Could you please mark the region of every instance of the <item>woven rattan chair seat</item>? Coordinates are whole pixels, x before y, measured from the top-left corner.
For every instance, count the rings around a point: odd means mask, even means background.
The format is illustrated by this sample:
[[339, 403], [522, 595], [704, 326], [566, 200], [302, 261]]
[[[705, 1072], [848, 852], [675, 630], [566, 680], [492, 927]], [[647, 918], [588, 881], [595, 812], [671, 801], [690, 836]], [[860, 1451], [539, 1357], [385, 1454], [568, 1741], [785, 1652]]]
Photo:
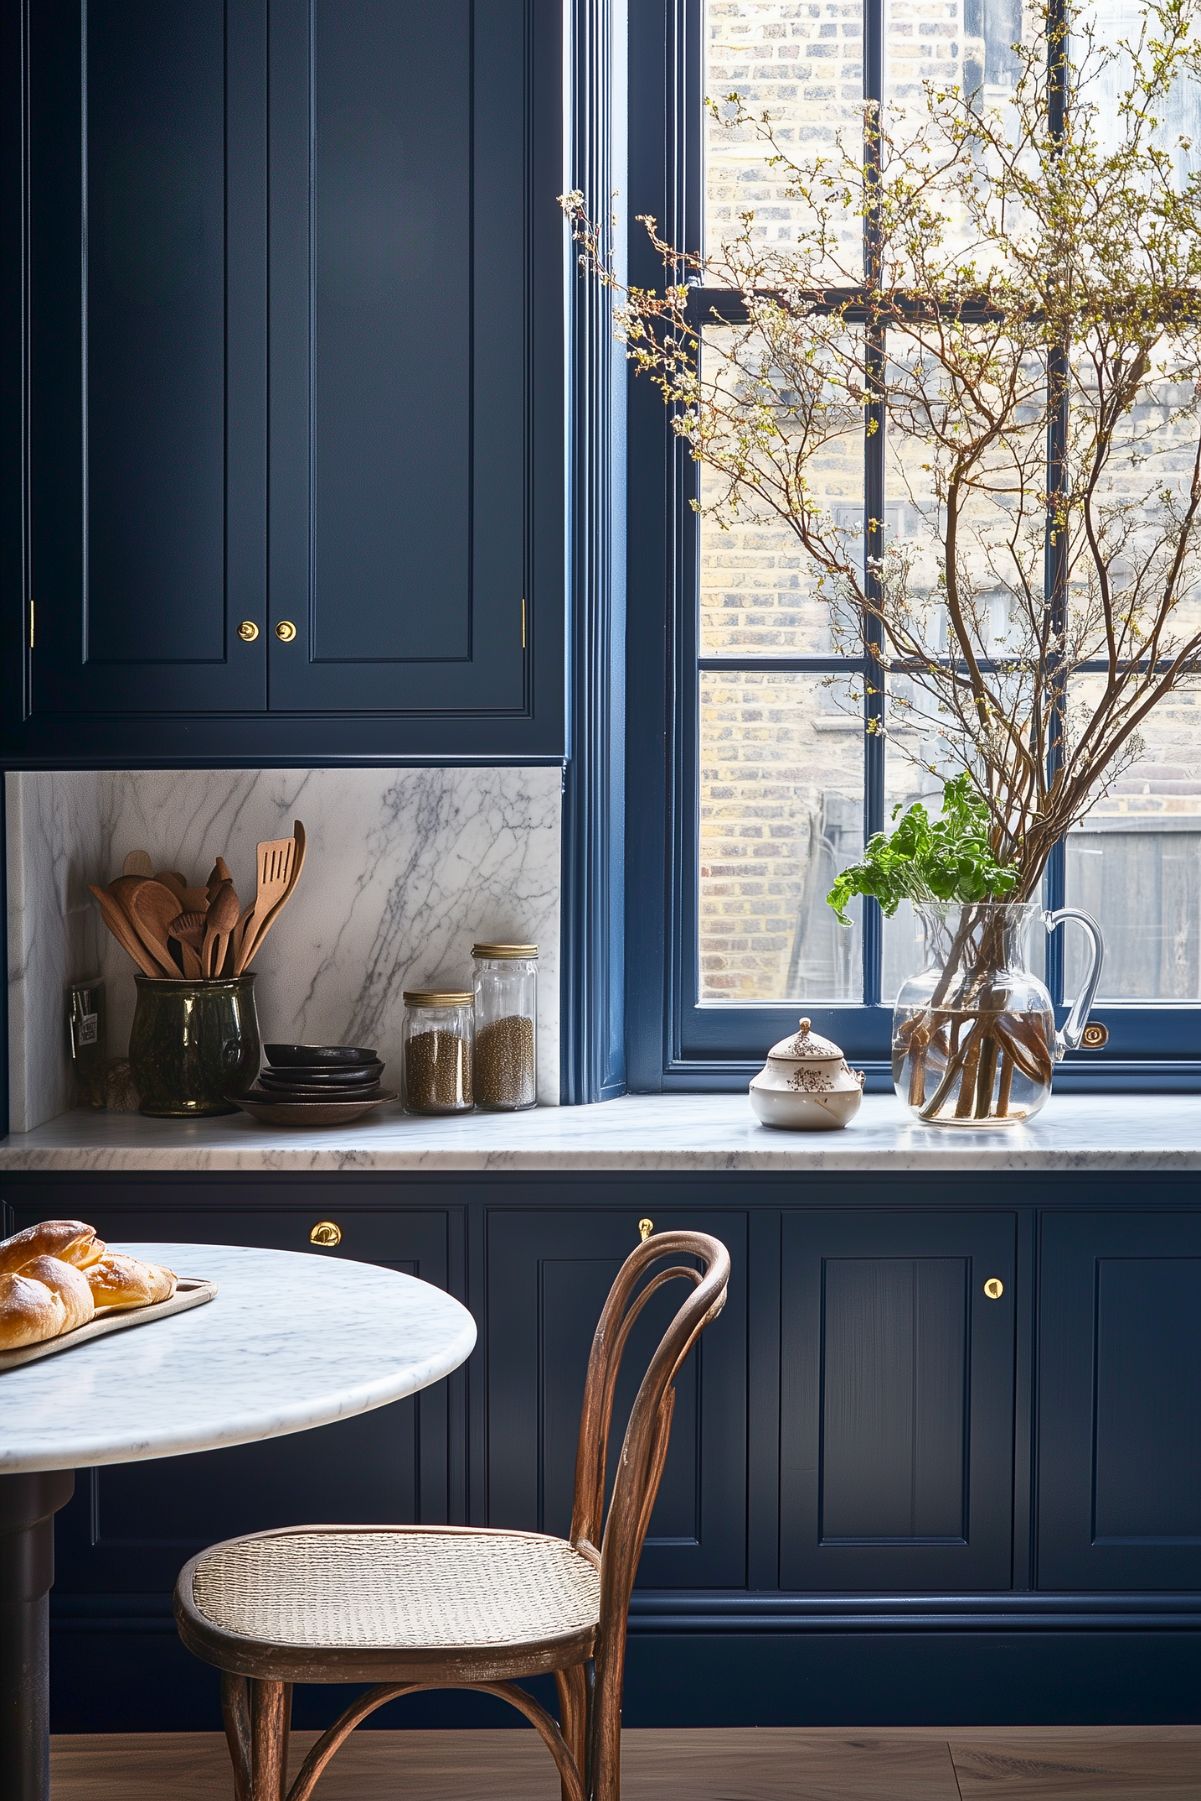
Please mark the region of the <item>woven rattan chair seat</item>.
[[599, 1618], [600, 1572], [566, 1541], [538, 1535], [481, 1530], [450, 1532], [376, 1529], [301, 1529], [228, 1541], [203, 1554], [193, 1570], [192, 1595], [196, 1609], [213, 1627], [241, 1638], [308, 1652], [484, 1650], [576, 1635], [596, 1627]]

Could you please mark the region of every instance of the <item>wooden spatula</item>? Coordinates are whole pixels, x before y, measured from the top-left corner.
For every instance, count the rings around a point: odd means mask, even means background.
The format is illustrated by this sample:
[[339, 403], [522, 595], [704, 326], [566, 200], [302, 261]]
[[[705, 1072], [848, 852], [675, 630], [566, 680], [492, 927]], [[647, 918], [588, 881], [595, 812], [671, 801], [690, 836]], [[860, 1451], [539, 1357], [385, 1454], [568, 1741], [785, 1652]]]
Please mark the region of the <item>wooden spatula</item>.
[[207, 926], [207, 909], [181, 912], [170, 924], [168, 935], [179, 944], [185, 977], [195, 979], [202, 977], [204, 973], [200, 952]]
[[128, 876], [150, 876], [153, 872], [153, 866], [149, 853], [141, 849], [136, 849], [127, 854], [123, 863], [123, 875]]
[[99, 905], [104, 921], [110, 931], [143, 973], [153, 977], [162, 973], [143, 946], [126, 914], [107, 891], [96, 884], [88, 884], [89, 889]]
[[299, 848], [295, 836], [284, 839], [260, 842], [257, 847], [258, 884], [255, 901], [242, 922], [235, 955], [234, 974], [241, 974], [246, 969], [269, 925], [269, 920], [286, 899], [290, 891]]

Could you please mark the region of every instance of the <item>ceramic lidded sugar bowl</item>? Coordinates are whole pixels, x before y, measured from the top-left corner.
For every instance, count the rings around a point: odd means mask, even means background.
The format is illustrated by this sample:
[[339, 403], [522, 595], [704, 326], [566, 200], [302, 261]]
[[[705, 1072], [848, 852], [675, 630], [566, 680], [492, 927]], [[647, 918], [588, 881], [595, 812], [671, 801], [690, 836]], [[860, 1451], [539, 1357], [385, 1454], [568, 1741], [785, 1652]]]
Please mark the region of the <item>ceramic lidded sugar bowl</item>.
[[810, 1019], [801, 1017], [797, 1033], [775, 1045], [769, 1053], [763, 1070], [752, 1079], [749, 1092], [752, 1109], [764, 1125], [797, 1130], [831, 1129], [847, 1125], [860, 1108], [865, 1072], [850, 1070], [838, 1046], [812, 1032]]

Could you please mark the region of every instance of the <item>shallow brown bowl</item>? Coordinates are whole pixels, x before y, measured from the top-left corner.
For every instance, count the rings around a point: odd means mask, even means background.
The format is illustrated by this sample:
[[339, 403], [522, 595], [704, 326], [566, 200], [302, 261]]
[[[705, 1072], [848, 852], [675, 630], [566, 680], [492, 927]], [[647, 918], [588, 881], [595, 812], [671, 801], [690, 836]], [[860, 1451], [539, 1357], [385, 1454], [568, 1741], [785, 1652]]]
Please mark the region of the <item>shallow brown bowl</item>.
[[268, 1096], [262, 1090], [244, 1095], [229, 1095], [231, 1103], [262, 1124], [320, 1127], [349, 1124], [372, 1110], [398, 1100], [398, 1095], [393, 1091], [382, 1091], [371, 1097], [360, 1095], [343, 1099], [285, 1099], [275, 1096]]

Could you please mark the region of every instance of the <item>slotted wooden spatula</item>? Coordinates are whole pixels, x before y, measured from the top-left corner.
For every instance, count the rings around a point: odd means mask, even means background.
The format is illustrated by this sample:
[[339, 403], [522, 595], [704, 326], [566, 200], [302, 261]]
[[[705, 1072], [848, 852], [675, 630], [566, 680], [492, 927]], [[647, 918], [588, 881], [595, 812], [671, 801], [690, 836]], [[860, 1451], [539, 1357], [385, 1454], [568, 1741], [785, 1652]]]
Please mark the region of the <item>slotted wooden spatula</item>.
[[243, 973], [269, 925], [270, 918], [286, 898], [293, 883], [293, 873], [299, 852], [297, 838], [260, 842], [257, 846], [257, 890], [255, 900], [241, 924], [234, 968], [235, 975]]

